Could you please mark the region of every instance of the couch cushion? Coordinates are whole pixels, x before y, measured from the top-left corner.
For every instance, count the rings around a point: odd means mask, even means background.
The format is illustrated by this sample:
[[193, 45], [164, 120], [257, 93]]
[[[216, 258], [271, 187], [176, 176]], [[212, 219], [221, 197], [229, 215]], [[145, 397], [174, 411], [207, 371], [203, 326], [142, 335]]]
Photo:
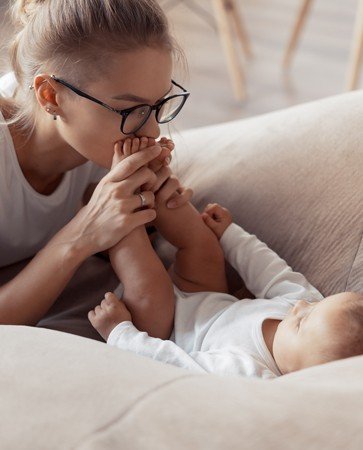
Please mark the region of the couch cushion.
[[[297, 271], [301, 271], [325, 296], [349, 288], [363, 291], [363, 270], [362, 249], [358, 252], [362, 237], [363, 225], [363, 187], [362, 178], [363, 156], [363, 92], [359, 91], [313, 102], [246, 120], [242, 120], [191, 130], [175, 135], [176, 148], [172, 166], [184, 185], [194, 189], [194, 203], [200, 211], [208, 202], [218, 202], [231, 209], [236, 222], [268, 244]], [[159, 250], [165, 262], [169, 263], [173, 250], [163, 242], [159, 240]]]
[[55, 331], [28, 327], [0, 326], [1, 355], [0, 376], [0, 447], [9, 450], [58, 450], [105, 450], [109, 449], [152, 450], [228, 449], [273, 450], [358, 450], [362, 448], [363, 357], [352, 358], [308, 369], [272, 380], [250, 379], [241, 377], [198, 374], [147, 359], [95, 341]]

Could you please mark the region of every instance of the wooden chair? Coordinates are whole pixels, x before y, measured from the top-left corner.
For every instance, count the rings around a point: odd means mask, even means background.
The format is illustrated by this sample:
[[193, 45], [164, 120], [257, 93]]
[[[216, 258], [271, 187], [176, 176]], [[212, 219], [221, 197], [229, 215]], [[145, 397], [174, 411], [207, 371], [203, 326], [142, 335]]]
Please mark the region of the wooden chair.
[[[353, 90], [357, 88], [361, 67], [363, 48], [363, 0], [358, 0], [358, 4], [351, 48], [350, 59], [346, 79], [346, 90]], [[302, 0], [295, 24], [284, 55], [283, 64], [285, 68], [289, 67], [304, 25], [312, 5], [313, 0]]]
[[[235, 44], [236, 36], [246, 57], [251, 57], [252, 53], [250, 43], [236, 0], [212, 0], [215, 21], [217, 26], [217, 30], [226, 56], [231, 80], [235, 96], [237, 100], [242, 100], [246, 97], [245, 75], [240, 63], [237, 49]], [[208, 12], [204, 11], [194, 0], [171, 0], [166, 4], [162, 6], [167, 10], [173, 7], [178, 3], [183, 2], [188, 7], [195, 12], [199, 12], [205, 15], [204, 19], [207, 19]]]

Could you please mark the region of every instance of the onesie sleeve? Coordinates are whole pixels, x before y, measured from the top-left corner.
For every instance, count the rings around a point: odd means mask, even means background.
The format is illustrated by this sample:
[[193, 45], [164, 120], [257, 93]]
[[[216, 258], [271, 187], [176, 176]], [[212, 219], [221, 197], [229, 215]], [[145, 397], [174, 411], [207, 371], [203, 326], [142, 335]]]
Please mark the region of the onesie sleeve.
[[241, 349], [235, 350], [227, 348], [205, 351], [194, 351], [189, 354], [173, 342], [169, 340], [164, 340], [148, 336], [147, 332], [142, 332], [135, 328], [131, 321], [121, 323], [114, 328], [110, 334], [108, 339], [107, 344], [118, 348], [124, 350], [165, 363], [196, 372], [203, 373], [211, 373], [219, 375], [238, 375], [263, 378], [273, 378], [277, 375], [257, 361]]
[[204, 368], [195, 361], [192, 357], [173, 342], [169, 340], [164, 340], [157, 338], [150, 337], [146, 332], [141, 332], [129, 321], [125, 321], [116, 326], [111, 332], [107, 341], [107, 345], [115, 346], [123, 350], [130, 351], [139, 355], [151, 358], [158, 361], [174, 365], [183, 368], [200, 372], [207, 372]]
[[250, 234], [237, 225], [233, 223], [226, 229], [220, 241], [226, 259], [238, 272], [244, 281], [248, 289], [258, 298], [268, 298], [283, 297], [288, 300], [295, 301], [299, 299], [313, 300], [321, 300], [323, 297], [318, 290], [311, 285], [301, 273], [294, 272], [290, 266], [265, 244], [258, 239], [255, 235]]

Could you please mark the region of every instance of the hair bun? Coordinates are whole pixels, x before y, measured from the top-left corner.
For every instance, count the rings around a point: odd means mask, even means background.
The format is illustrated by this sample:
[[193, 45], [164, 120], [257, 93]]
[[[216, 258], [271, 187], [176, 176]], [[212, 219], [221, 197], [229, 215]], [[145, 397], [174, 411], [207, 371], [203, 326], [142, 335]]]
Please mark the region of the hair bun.
[[13, 17], [16, 22], [25, 25], [30, 21], [38, 7], [46, 2], [48, 0], [16, 0], [13, 9]]

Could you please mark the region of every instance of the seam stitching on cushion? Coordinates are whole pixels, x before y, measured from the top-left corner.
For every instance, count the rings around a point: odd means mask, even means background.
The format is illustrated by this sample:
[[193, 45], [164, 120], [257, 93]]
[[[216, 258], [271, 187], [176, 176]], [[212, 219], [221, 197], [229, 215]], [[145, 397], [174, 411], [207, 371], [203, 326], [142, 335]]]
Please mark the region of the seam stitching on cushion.
[[347, 289], [347, 287], [350, 281], [351, 275], [354, 265], [355, 262], [362, 244], [363, 244], [363, 230], [362, 230], [360, 239], [351, 265], [347, 279], [345, 287], [345, 292]]
[[93, 431], [87, 436], [82, 438], [82, 442], [80, 442], [72, 448], [75, 450], [81, 446], [86, 444], [86, 442], [93, 438], [98, 434], [106, 430], [113, 425], [118, 422], [122, 420], [143, 400], [166, 387], [171, 385], [183, 379], [196, 377], [199, 375], [185, 375], [175, 378], [156, 387], [148, 391], [137, 398], [129, 406], [129, 407], [118, 416], [109, 421], [108, 423], [97, 429]]

